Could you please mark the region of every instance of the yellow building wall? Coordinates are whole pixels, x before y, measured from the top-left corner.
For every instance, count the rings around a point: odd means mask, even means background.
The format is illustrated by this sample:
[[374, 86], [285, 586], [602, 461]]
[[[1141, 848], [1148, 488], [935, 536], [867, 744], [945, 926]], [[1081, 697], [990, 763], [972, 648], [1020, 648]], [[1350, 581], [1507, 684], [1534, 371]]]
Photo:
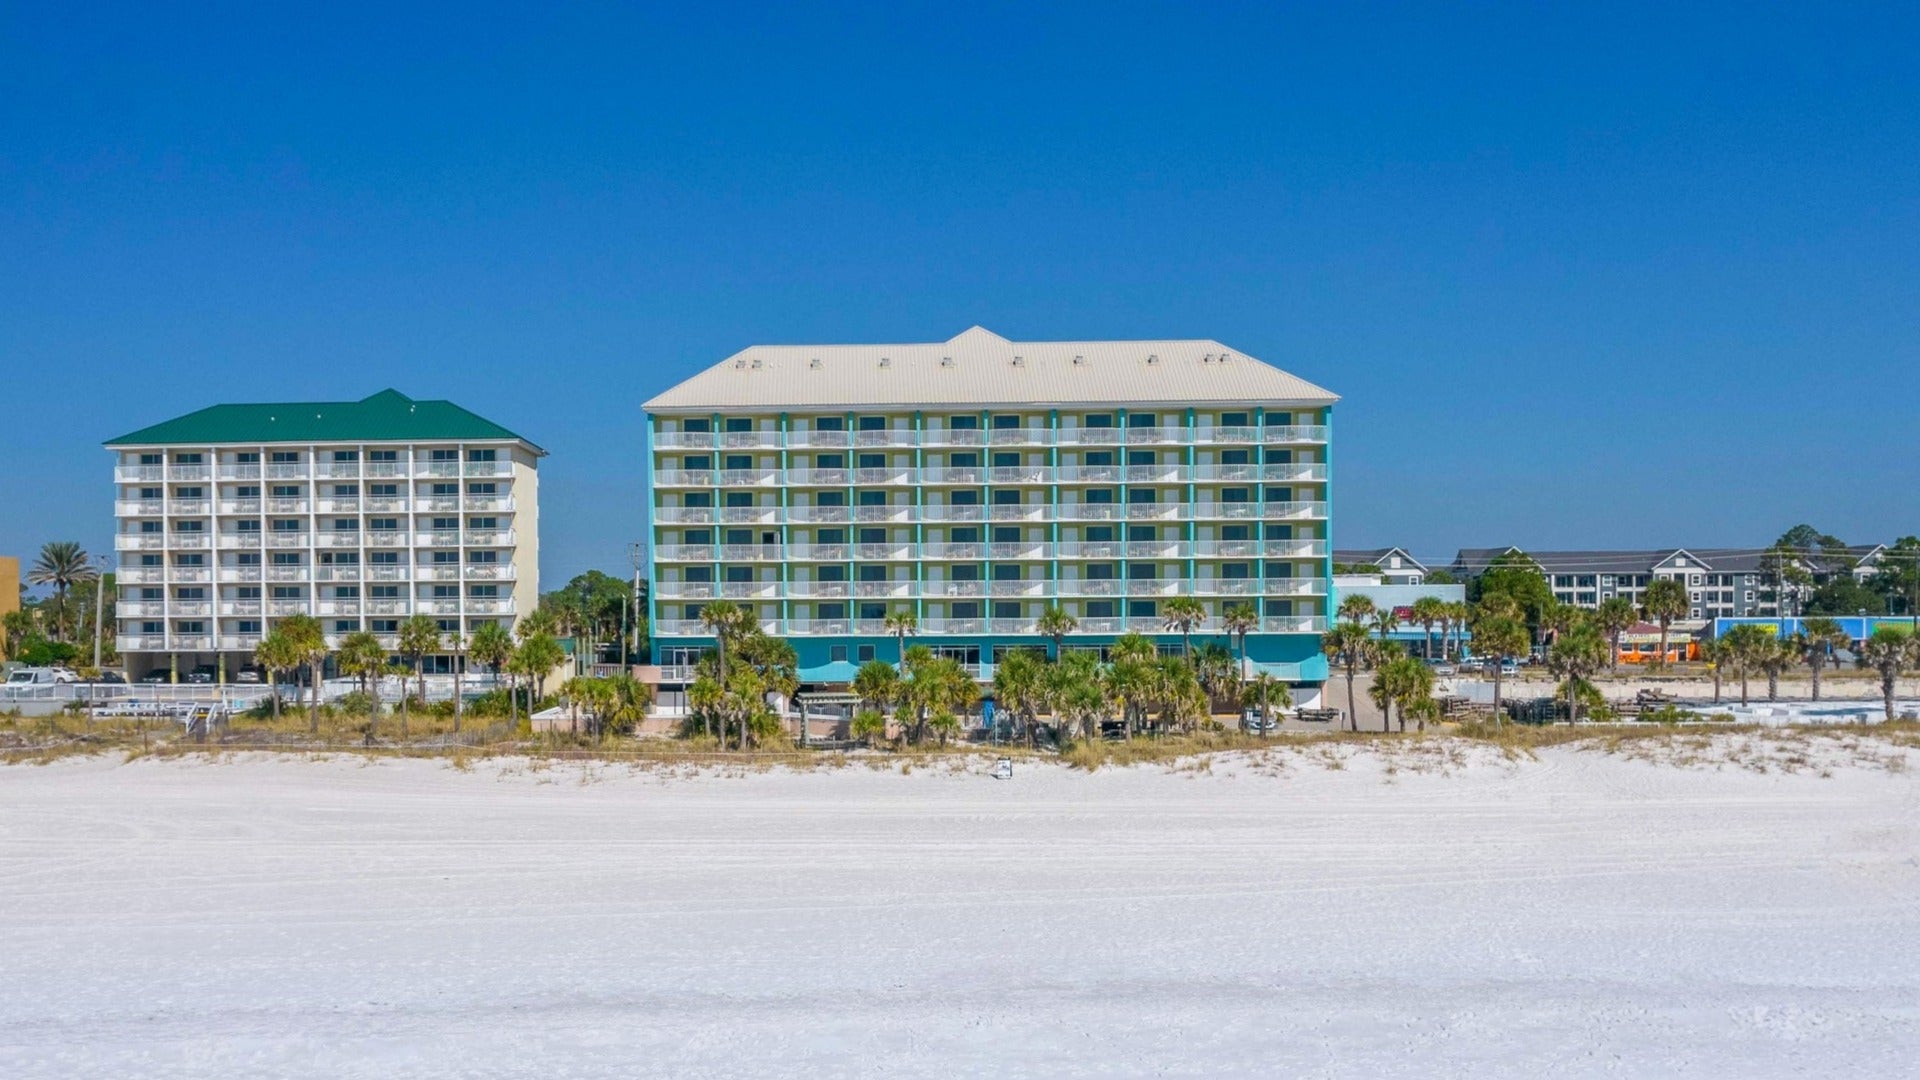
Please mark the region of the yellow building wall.
[[20, 606], [20, 565], [18, 557], [0, 556], [0, 616], [18, 610]]

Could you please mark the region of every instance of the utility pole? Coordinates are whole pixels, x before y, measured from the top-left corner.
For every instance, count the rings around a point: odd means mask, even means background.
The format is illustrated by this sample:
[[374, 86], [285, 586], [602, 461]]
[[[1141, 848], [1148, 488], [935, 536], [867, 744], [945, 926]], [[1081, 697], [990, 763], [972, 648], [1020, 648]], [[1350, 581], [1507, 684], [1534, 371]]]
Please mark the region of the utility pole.
[[[636, 648], [640, 621], [640, 604], [641, 572], [646, 563], [646, 546], [644, 542], [629, 543], [629, 558], [633, 573], [632, 584], [628, 599], [628, 605], [632, 610], [633, 643]], [[632, 651], [629, 647], [623, 625], [622, 646], [622, 663], [623, 671], [627, 668]]]
[[105, 579], [109, 564], [106, 555], [96, 555], [94, 559], [96, 570], [95, 586], [96, 596], [96, 615], [94, 631], [93, 666], [97, 674], [102, 664], [103, 622]]

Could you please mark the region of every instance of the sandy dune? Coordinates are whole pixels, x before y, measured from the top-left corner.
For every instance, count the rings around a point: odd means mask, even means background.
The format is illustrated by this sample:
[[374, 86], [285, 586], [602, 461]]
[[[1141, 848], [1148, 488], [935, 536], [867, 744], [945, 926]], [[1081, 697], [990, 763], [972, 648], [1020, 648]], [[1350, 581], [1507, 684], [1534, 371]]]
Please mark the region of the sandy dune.
[[0, 770], [0, 1075], [153, 1077], [632, 1076], [1911, 1076], [1920, 1040], [1920, 762], [1822, 751], [1794, 768], [1660, 764], [1560, 749], [1517, 765], [1474, 751], [1441, 769], [1342, 752], [1337, 769], [1292, 758], [1085, 774], [1036, 765], [1001, 783], [983, 775], [847, 771], [690, 778], [577, 767], [462, 772], [431, 762], [76, 762]]

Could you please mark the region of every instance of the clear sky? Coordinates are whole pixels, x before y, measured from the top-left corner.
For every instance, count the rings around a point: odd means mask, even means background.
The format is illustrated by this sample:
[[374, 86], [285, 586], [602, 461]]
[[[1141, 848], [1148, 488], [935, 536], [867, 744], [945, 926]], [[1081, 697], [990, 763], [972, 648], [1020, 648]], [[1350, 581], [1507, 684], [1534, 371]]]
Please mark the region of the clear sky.
[[749, 343], [942, 340], [976, 322], [1013, 339], [1210, 336], [1338, 391], [1336, 544], [1404, 546], [1427, 558], [1464, 546], [1760, 545], [1801, 519], [1855, 541], [1920, 531], [1920, 19], [1912, 5], [1498, 7], [923, 5], [516, 9], [512, 6], [16, 4], [0, 3], [0, 551], [29, 554], [49, 538], [106, 548], [112, 527], [105, 438], [217, 401], [359, 398], [385, 387], [458, 401], [543, 443], [544, 585], [592, 565], [618, 571], [642, 529], [639, 402]]

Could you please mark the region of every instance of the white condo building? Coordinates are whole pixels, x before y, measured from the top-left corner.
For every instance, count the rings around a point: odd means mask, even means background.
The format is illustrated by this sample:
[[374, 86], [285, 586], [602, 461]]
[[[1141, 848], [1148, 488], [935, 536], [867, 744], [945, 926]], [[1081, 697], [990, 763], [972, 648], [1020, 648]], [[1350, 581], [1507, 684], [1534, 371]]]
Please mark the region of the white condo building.
[[[446, 401], [417, 401], [390, 389], [356, 402], [215, 405], [107, 442], [115, 457], [118, 647], [131, 674], [212, 665], [226, 677], [250, 661], [260, 639], [277, 620], [300, 613], [319, 619], [330, 643], [359, 630], [370, 630], [392, 647], [399, 623], [413, 614], [431, 615], [444, 633], [469, 635], [483, 622], [513, 625], [538, 602], [538, 461], [546, 452], [515, 433]], [[430, 660], [429, 670], [448, 670], [451, 656]]]

